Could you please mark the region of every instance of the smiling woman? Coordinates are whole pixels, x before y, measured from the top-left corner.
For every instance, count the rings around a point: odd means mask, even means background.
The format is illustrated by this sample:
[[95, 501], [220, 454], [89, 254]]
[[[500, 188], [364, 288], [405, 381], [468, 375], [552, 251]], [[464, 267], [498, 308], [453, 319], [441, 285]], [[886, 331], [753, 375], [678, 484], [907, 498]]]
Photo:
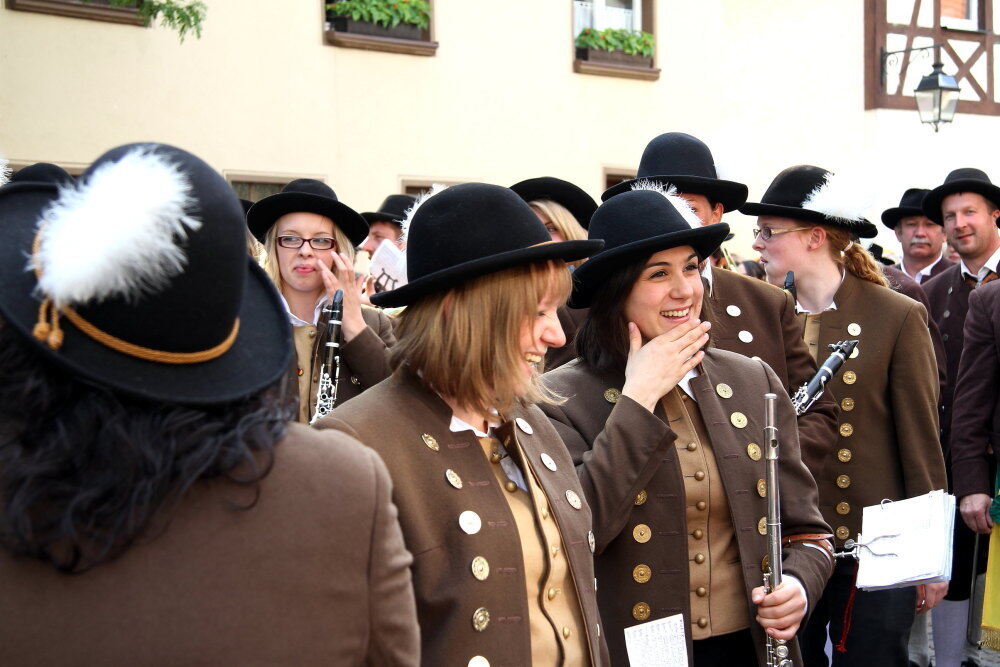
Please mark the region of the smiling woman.
[[[542, 376], [546, 386], [567, 401], [541, 406], [569, 448], [594, 518], [596, 573], [602, 584], [597, 598], [613, 663], [628, 661], [624, 628], [681, 613], [693, 665], [763, 665], [764, 632], [788, 641], [797, 661], [798, 646], [792, 641], [811, 599], [815, 603], [832, 567], [828, 528], [818, 511], [816, 483], [800, 459], [794, 412], [777, 376], [765, 363], [708, 347], [710, 326], [699, 264], [715, 251], [730, 230], [725, 223], [700, 227], [687, 203], [669, 190], [636, 189], [609, 198], [592, 217], [589, 236], [605, 239], [607, 248], [577, 268], [572, 303], [591, 308], [576, 341], [580, 358]], [[766, 545], [766, 484], [760, 446], [764, 396], [768, 391], [783, 396], [779, 418], [783, 435], [780, 492], [796, 500], [781, 505], [784, 534], [789, 540], [783, 563], [786, 585], [765, 596], [760, 585]]]

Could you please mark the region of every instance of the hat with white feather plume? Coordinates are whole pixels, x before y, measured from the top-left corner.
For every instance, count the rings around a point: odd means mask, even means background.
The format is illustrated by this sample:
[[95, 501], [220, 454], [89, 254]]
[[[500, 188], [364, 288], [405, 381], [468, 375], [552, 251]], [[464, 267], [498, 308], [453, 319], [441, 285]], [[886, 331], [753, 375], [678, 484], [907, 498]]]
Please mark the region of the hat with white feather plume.
[[722, 223], [703, 226], [688, 202], [676, 195], [676, 189], [654, 181], [633, 183], [634, 189], [610, 198], [599, 207], [592, 218], [588, 232], [589, 238], [599, 238], [605, 241], [604, 249], [591, 257], [574, 271], [574, 290], [568, 304], [575, 309], [589, 306], [596, 291], [611, 275], [632, 263], [660, 251], [683, 246], [690, 246], [701, 261], [711, 255], [721, 244], [729, 232], [729, 224]]
[[860, 238], [874, 238], [877, 234], [877, 227], [865, 218], [865, 213], [870, 204], [864, 184], [847, 174], [836, 174], [820, 167], [808, 165], [798, 165], [786, 169], [777, 175], [764, 194], [759, 203], [747, 203], [739, 208], [741, 213], [751, 216], [775, 216], [843, 228]]
[[108, 388], [152, 400], [189, 404], [220, 404], [244, 398], [280, 380], [291, 360], [291, 338], [283, 306], [267, 276], [247, 257], [242, 209], [236, 195], [224, 178], [196, 156], [164, 144], [133, 144], [113, 149], [97, 159], [76, 184], [29, 181], [0, 189], [0, 312], [5, 322], [33, 342], [44, 355], [67, 370]]
[[602, 241], [590, 240], [553, 242], [547, 230], [525, 201], [508, 188], [482, 183], [466, 183], [448, 187], [419, 198], [408, 212], [403, 224], [406, 240], [407, 284], [396, 289], [371, 296], [372, 303], [379, 306], [407, 306], [430, 294], [446, 292], [461, 283], [505, 269], [552, 260], [574, 261], [588, 256], [602, 247]]

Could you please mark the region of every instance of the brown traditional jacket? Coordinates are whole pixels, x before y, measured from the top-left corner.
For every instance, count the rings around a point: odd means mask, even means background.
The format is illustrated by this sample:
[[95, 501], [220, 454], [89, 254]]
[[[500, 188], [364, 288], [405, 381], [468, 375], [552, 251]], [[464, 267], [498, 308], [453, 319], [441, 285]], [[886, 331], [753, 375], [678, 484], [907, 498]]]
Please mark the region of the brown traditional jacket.
[[253, 489], [222, 480], [197, 481], [173, 512], [119, 558], [78, 575], [65, 575], [38, 561], [0, 553], [0, 662], [9, 665], [420, 665], [419, 638], [410, 571], [411, 556], [404, 547], [386, 468], [374, 453], [343, 434], [316, 431], [294, 423], [275, 449], [273, 469], [260, 484], [260, 496], [249, 510], [234, 509], [231, 504], [250, 505], [254, 500]]
[[[765, 282], [730, 271], [713, 267], [710, 300], [713, 316], [711, 335], [714, 347], [763, 360], [773, 369], [788, 394], [792, 395], [816, 373], [817, 365], [803, 340], [802, 322], [795, 316], [794, 302], [787, 292]], [[837, 407], [834, 397], [825, 392], [809, 411], [798, 419], [802, 458], [814, 475], [819, 473], [819, 467], [829, 452], [836, 436]]]
[[940, 423], [941, 441], [946, 459], [950, 458], [950, 436], [953, 400], [958, 376], [959, 365], [964, 344], [964, 325], [968, 309], [969, 296], [973, 290], [963, 281], [960, 264], [955, 264], [922, 285], [931, 305], [930, 316], [937, 324], [942, 336], [947, 362], [947, 382], [940, 398]]
[[[930, 302], [920, 285], [895, 266], [890, 266], [884, 268], [884, 273], [890, 284], [890, 288], [921, 303], [928, 313], [932, 312]], [[944, 393], [947, 383], [947, 360], [939, 328], [934, 320], [930, 317], [928, 324], [938, 369], [940, 392]], [[944, 262], [952, 263], [942, 259], [935, 267], [932, 275], [939, 273]]]
[[993, 494], [993, 479], [990, 474], [991, 464], [995, 468], [1000, 457], [1000, 351], [1000, 281], [995, 281], [974, 290], [969, 297], [967, 315], [964, 328], [964, 344], [956, 384], [951, 432], [951, 453], [953, 492], [959, 498], [976, 493]]
[[[336, 405], [342, 404], [389, 376], [391, 372], [388, 362], [387, 351], [396, 341], [391, 318], [377, 308], [364, 306], [361, 311], [367, 327], [347, 343], [342, 343], [340, 349], [340, 366]], [[323, 335], [318, 335], [317, 326], [294, 326], [293, 331], [296, 350], [297, 364], [294, 370], [298, 376], [300, 405], [299, 422], [308, 423], [314, 413], [320, 369], [319, 365], [313, 363], [319, 353], [318, 345]]]
[[[694, 567], [690, 539], [701, 539], [690, 530], [681, 458], [698, 447], [678, 440], [675, 431], [664, 420], [662, 402], [654, 414], [620, 393], [625, 378], [619, 370], [599, 374], [579, 358], [543, 376], [546, 385], [569, 400], [560, 405], [542, 407], [570, 450], [594, 517], [599, 602], [611, 657], [616, 664], [628, 664], [623, 631], [643, 619], [652, 620], [683, 613], [691, 656], [692, 627], [690, 567]], [[818, 509], [816, 484], [800, 458], [794, 411], [777, 376], [765, 364], [726, 351], [709, 349], [699, 369], [700, 375], [690, 381], [728, 501], [731, 523], [736, 535], [746, 614], [763, 665], [764, 632], [753, 619], [756, 612], [749, 591], [762, 584], [762, 560], [767, 553], [766, 514], [765, 462], [762, 457], [764, 394], [771, 391], [779, 394], [780, 480], [782, 497], [795, 501], [782, 503], [783, 535], [830, 533]], [[784, 569], [804, 584], [811, 609], [815, 606], [832, 571], [832, 558], [820, 547], [798, 543], [784, 549]], [[798, 648], [793, 643], [793, 658], [799, 661]], [[639, 564], [649, 568], [637, 573]]]
[[[317, 423], [317, 429], [342, 429], [382, 454], [394, 481], [393, 498], [398, 508], [405, 542], [415, 559], [412, 568], [425, 665], [468, 665], [473, 658], [483, 657], [471, 665], [531, 665], [532, 655], [522, 548], [513, 514], [477, 437], [472, 431], [451, 432], [452, 411], [446, 403], [403, 366], [389, 378]], [[518, 446], [524, 453], [523, 461], [542, 487], [550, 507], [541, 517], [555, 520], [562, 542], [554, 551], [567, 559], [586, 624], [587, 640], [592, 664], [609, 664], [597, 607], [592, 552], [591, 515], [570, 457], [552, 426], [535, 406], [514, 409], [494, 432], [511, 450]], [[487, 562], [486, 576], [481, 579], [483, 568], [474, 566], [476, 558]], [[467, 531], [472, 512], [473, 533]]]
[[836, 308], [821, 313], [819, 339], [820, 348], [843, 339], [859, 339], [856, 356], [847, 360], [830, 383], [841, 407], [838, 441], [817, 480], [823, 517], [833, 526], [838, 548], [860, 532], [862, 507], [878, 504], [883, 499], [897, 500], [921, 495], [932, 490], [948, 488], [938, 437], [937, 405], [939, 386], [937, 370], [924, 307], [912, 299], [859, 278], [848, 272], [834, 298]]
[[[921, 285], [926, 284], [927, 281], [942, 273], [949, 268], [956, 265], [956, 263], [942, 256], [932, 269], [929, 277], [924, 278], [923, 281], [916, 284]], [[903, 268], [900, 262], [890, 267], [903, 273]]]

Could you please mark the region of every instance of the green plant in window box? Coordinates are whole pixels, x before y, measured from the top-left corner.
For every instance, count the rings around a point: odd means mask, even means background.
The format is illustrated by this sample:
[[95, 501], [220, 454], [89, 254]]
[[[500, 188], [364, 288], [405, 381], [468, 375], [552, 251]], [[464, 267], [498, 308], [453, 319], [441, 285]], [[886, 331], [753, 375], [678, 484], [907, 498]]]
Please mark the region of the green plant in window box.
[[[110, 6], [136, 8], [139, 16], [147, 26], [157, 19], [162, 26], [176, 31], [182, 43], [188, 32], [193, 32], [197, 38], [201, 38], [201, 30], [207, 10], [205, 3], [200, 0], [109, 0]], [[92, 0], [83, 0], [87, 3]]]
[[653, 35], [647, 32], [611, 28], [600, 30], [585, 27], [578, 35], [575, 42], [576, 47], [580, 49], [592, 49], [608, 51], [621, 51], [627, 54], [651, 58], [655, 51], [655, 39]]
[[340, 1], [327, 3], [326, 7], [328, 16], [342, 16], [353, 20], [382, 26], [386, 28], [393, 28], [402, 23], [416, 26], [423, 30], [429, 28], [430, 22], [430, 6], [428, 0], [338, 0]]

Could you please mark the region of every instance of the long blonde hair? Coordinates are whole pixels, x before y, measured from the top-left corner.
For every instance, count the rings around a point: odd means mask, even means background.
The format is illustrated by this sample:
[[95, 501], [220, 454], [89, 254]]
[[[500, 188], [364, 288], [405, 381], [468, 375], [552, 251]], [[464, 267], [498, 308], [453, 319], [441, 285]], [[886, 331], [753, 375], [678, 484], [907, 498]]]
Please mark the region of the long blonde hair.
[[520, 387], [521, 378], [519, 369], [525, 360], [520, 345], [522, 327], [535, 316], [539, 302], [551, 291], [561, 302], [568, 298], [571, 288], [571, 278], [564, 262], [560, 260], [510, 268], [463, 283], [446, 292], [432, 294], [407, 307], [401, 314], [395, 330], [397, 342], [391, 350], [390, 363], [394, 369], [404, 363], [435, 391], [460, 403], [464, 407], [486, 415], [491, 409], [503, 413], [517, 403], [558, 402], [558, 398], [543, 388], [535, 372], [526, 390]]
[[[273, 224], [265, 235], [262, 252], [258, 256], [258, 262], [278, 289], [283, 292], [283, 281], [280, 274], [280, 268], [277, 258], [277, 234], [278, 224]], [[336, 244], [336, 250], [348, 256], [351, 264], [353, 265], [355, 254], [355, 249], [347, 237], [336, 224], [331, 221], [332, 229], [332, 234]]]
[[[587, 232], [571, 212], [562, 205], [552, 200], [542, 199], [529, 202], [529, 206], [543, 213], [556, 228], [566, 241], [581, 240], [586, 240], [588, 236]], [[584, 260], [583, 259], [568, 263], [574, 267], [578, 267]]]
[[825, 225], [821, 225], [826, 232], [829, 244], [830, 253], [835, 263], [842, 268], [859, 278], [880, 286], [889, 287], [889, 283], [880, 264], [858, 243], [852, 240], [850, 233], [842, 228]]

